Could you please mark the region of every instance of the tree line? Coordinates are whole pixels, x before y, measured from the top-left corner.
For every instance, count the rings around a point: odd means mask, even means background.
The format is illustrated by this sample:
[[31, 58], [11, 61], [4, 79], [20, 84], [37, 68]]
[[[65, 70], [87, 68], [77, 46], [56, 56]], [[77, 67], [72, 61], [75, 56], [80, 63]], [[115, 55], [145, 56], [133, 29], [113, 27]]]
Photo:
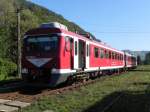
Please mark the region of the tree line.
[[137, 56], [137, 61], [138, 65], [150, 65], [150, 52], [148, 52], [145, 56], [144, 62], [143, 59], [142, 61], [140, 56]]

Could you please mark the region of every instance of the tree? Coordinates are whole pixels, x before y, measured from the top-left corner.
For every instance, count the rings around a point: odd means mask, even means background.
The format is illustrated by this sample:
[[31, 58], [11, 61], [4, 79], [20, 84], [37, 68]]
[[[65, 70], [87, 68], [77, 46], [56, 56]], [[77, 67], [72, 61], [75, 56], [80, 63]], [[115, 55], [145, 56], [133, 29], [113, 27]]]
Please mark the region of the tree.
[[137, 64], [140, 65], [142, 64], [142, 61], [140, 56], [138, 54], [137, 59]]
[[149, 65], [150, 65], [150, 52], [146, 54], [144, 64]]

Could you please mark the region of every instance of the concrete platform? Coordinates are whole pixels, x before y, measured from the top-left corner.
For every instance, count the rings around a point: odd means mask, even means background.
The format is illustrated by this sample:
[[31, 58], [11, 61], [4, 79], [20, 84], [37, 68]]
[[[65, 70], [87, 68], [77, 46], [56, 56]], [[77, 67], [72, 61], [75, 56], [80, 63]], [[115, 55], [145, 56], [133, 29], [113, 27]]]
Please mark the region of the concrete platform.
[[12, 112], [20, 110], [16, 107], [13, 107], [5, 105], [2, 105], [1, 103], [0, 108], [0, 112]]
[[23, 108], [31, 105], [30, 104], [30, 103], [23, 102], [17, 101], [12, 101], [5, 103], [5, 105], [14, 107]]
[[11, 100], [0, 99], [0, 104], [3, 104], [11, 101]]

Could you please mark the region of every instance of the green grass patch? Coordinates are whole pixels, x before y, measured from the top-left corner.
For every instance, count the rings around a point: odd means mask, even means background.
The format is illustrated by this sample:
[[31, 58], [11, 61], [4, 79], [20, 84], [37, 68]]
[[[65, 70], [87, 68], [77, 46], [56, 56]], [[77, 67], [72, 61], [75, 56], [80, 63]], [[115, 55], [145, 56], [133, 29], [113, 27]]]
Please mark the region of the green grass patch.
[[123, 95], [120, 100], [115, 103], [108, 111], [109, 112], [135, 112], [143, 110], [143, 111], [147, 112], [150, 107], [150, 94], [149, 96], [150, 90], [150, 72], [147, 71], [150, 70], [150, 66], [140, 66], [140, 67], [135, 70], [137, 71], [133, 71], [117, 76], [109, 77], [105, 79], [90, 85], [82, 87], [78, 90], [71, 91], [61, 94], [55, 95], [51, 95], [43, 98], [33, 104], [29, 107], [23, 110], [23, 112], [41, 112], [45, 110], [52, 110], [55, 112], [99, 112], [103, 110], [105, 106], [118, 96], [121, 92]]
[[4, 59], [1, 59], [0, 57], [0, 81], [14, 79], [16, 77], [17, 65], [14, 63], [8, 60]]

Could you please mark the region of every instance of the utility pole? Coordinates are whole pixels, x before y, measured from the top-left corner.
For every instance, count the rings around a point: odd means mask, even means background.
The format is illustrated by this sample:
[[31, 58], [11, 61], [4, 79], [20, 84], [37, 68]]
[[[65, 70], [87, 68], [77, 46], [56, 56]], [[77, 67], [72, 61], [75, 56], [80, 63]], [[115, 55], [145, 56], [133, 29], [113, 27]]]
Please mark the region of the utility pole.
[[17, 16], [17, 30], [18, 44], [18, 75], [20, 79], [21, 77], [21, 55], [22, 57], [21, 48], [21, 40], [20, 27], [20, 13], [21, 9], [17, 8], [17, 12], [16, 10]]

